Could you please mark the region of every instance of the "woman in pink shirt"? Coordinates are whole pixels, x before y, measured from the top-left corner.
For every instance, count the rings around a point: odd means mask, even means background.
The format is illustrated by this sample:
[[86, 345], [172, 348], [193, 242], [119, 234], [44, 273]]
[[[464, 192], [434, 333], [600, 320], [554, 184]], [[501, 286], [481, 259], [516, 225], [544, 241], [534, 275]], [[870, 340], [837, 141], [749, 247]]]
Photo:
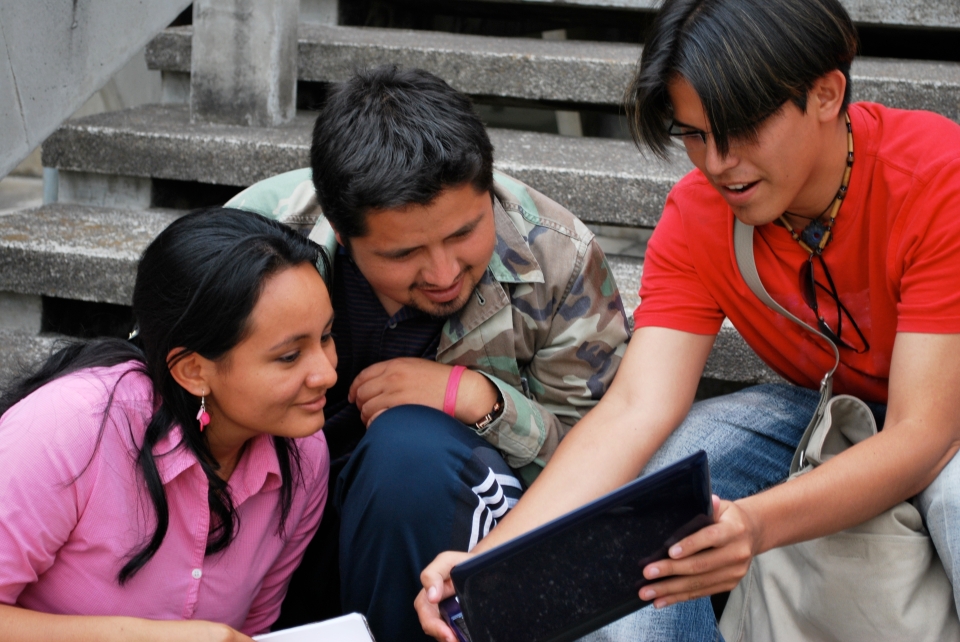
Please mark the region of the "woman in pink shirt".
[[247, 212], [217, 208], [189, 214], [175, 221], [147, 248], [140, 262], [132, 301], [139, 334], [133, 341], [105, 339], [71, 345], [51, 357], [37, 373], [16, 383], [0, 397], [0, 641], [151, 640], [161, 641], [242, 640], [268, 629], [277, 616], [288, 582], [319, 522], [327, 494], [328, 451], [321, 431], [326, 392], [336, 381], [331, 304], [320, 270], [327, 265], [317, 246], [284, 226]]

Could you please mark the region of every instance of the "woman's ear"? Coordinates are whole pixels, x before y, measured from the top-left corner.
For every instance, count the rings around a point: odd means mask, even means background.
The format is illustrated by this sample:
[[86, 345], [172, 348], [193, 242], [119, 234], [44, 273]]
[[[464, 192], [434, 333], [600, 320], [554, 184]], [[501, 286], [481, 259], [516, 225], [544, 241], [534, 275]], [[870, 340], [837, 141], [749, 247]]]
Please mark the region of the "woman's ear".
[[812, 93], [814, 103], [812, 107], [817, 110], [817, 114], [821, 122], [826, 122], [840, 118], [840, 114], [843, 104], [847, 83], [846, 77], [838, 68], [827, 73], [815, 81]]
[[207, 359], [195, 353], [190, 353], [182, 357], [177, 356], [182, 353], [183, 348], [174, 348], [167, 354], [167, 362], [171, 375], [177, 383], [189, 393], [197, 397], [209, 395], [211, 388], [209, 379], [213, 371], [213, 363]]

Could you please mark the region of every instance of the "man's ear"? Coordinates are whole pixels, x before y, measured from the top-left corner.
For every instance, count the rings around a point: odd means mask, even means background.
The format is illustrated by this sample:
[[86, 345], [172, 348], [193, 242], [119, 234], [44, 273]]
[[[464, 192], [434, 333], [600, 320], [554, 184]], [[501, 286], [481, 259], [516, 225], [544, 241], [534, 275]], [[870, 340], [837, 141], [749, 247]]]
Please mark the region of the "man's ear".
[[827, 122], [839, 118], [847, 85], [846, 76], [838, 69], [834, 69], [816, 80], [811, 93], [813, 102], [811, 106], [815, 109], [820, 121]]
[[177, 383], [189, 393], [197, 397], [209, 395], [211, 391], [210, 382], [210, 376], [212, 372], [213, 363], [207, 359], [195, 353], [191, 353], [176, 360], [177, 355], [184, 349], [175, 347], [167, 354], [167, 362], [171, 375]]
[[334, 229], [335, 234], [335, 238], [337, 242], [340, 246], [345, 246], [342, 240], [341, 239], [340, 233], [335, 230]]

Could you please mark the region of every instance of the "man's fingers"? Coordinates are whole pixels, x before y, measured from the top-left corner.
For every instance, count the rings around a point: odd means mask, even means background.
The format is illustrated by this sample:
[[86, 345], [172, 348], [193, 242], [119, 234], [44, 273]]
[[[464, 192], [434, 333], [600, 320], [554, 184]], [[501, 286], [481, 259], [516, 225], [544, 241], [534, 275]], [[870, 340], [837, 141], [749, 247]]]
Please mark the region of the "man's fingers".
[[374, 364], [361, 371], [355, 378], [351, 384], [348, 394], [348, 399], [351, 403], [355, 403], [357, 399], [358, 391], [360, 387], [372, 380], [380, 376], [385, 372], [388, 361]]
[[704, 575], [674, 577], [667, 580], [646, 586], [641, 589], [639, 595], [641, 599], [654, 602], [654, 606], [658, 608], [680, 602], [708, 596], [720, 592], [733, 590], [741, 578], [738, 574], [732, 573], [730, 568], [722, 568]]
[[440, 616], [437, 604], [431, 601], [427, 596], [426, 590], [421, 590], [414, 602], [414, 606], [417, 612], [424, 633], [438, 640], [444, 641], [457, 642], [454, 634]]
[[438, 604], [443, 599], [454, 594], [454, 590], [450, 578], [450, 572], [455, 565], [470, 557], [470, 553], [454, 551], [447, 551], [438, 555], [420, 574], [420, 581], [426, 592], [425, 596], [434, 604]]
[[746, 526], [738, 520], [720, 521], [703, 528], [671, 546], [668, 552], [670, 558], [675, 560], [687, 558], [708, 549], [724, 546], [746, 535]]
[[367, 427], [380, 414], [386, 410], [398, 405], [392, 395], [383, 393], [377, 395], [362, 403], [358, 402], [358, 406], [362, 420]]
[[736, 543], [722, 548], [706, 550], [697, 555], [679, 560], [662, 560], [649, 565], [644, 570], [644, 576], [649, 579], [673, 576], [694, 576], [712, 573], [718, 569], [729, 568], [734, 572], [741, 569], [745, 571], [751, 559], [748, 545]]
[[[376, 378], [367, 381], [357, 386], [353, 389], [352, 400], [361, 410], [368, 404], [379, 397], [383, 396], [387, 392], [382, 379]], [[372, 413], [372, 410], [367, 413]]]
[[450, 576], [451, 569], [457, 564], [472, 556], [470, 553], [450, 551], [439, 554], [421, 573], [420, 579], [423, 589], [418, 595], [414, 603], [424, 632], [438, 640], [453, 642], [457, 642], [455, 635], [441, 618], [438, 607], [439, 602], [455, 593]]

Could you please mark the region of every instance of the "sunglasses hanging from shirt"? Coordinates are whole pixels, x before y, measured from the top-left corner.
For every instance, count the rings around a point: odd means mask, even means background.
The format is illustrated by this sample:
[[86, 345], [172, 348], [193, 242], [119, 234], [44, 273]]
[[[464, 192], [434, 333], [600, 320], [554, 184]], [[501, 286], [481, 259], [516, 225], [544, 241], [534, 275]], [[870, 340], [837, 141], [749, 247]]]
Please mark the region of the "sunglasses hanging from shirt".
[[[869, 344], [863, 333], [850, 313], [840, 300], [838, 291], [822, 256], [824, 250], [832, 237], [833, 226], [848, 189], [854, 159], [852, 127], [849, 114], [845, 114], [847, 133], [847, 149], [846, 168], [844, 172], [841, 185], [832, 203], [820, 216], [813, 220], [798, 234], [785, 215], [789, 212], [780, 215], [780, 221], [799, 245], [808, 252], [809, 257], [800, 270], [800, 290], [805, 302], [816, 315], [818, 329], [838, 346], [862, 353], [869, 350]], [[817, 289], [827, 293], [835, 304], [837, 309], [836, 332], [831, 329], [824, 318], [817, 300]], [[844, 314], [847, 318], [860, 341], [860, 348], [842, 339], [842, 326]], [[815, 261], [819, 262], [829, 287], [816, 280], [814, 265]], [[830, 212], [826, 224], [821, 222], [822, 216]]]

